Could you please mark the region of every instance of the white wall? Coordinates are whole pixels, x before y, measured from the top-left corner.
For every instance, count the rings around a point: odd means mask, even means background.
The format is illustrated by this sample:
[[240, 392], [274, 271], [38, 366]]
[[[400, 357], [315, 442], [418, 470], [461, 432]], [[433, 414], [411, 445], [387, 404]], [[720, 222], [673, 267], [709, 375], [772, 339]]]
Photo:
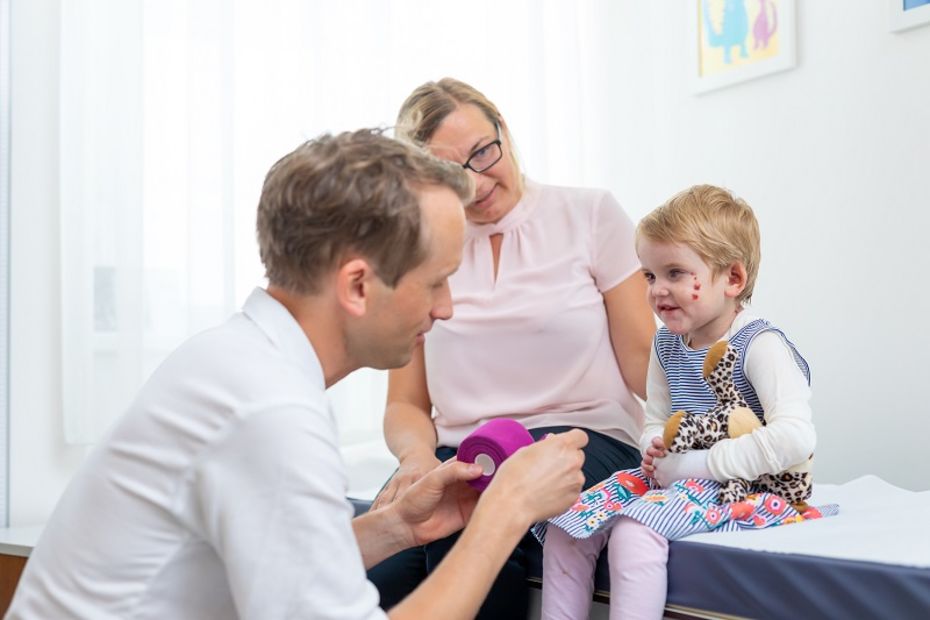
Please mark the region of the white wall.
[[[840, 0], [798, 1], [799, 66], [791, 71], [700, 96], [691, 95], [686, 78], [688, 27], [680, 3], [612, 2], [610, 69], [613, 151], [599, 185], [610, 187], [636, 219], [680, 189], [697, 182], [724, 184], [743, 196], [756, 208], [763, 230], [763, 262], [755, 298], [756, 308], [785, 328], [812, 365], [819, 444], [817, 454], [819, 480], [839, 483], [870, 471], [912, 490], [930, 488], [924, 445], [930, 429], [920, 389], [927, 373], [920, 356], [930, 343], [922, 318], [930, 309], [925, 273], [930, 261], [922, 252], [924, 231], [930, 228], [930, 190], [926, 169], [930, 151], [930, 26], [899, 34], [888, 33], [885, 2], [851, 3]], [[58, 113], [58, 20], [61, 0], [13, 1], [13, 86], [11, 416], [11, 525], [43, 522], [84, 451], [63, 446], [60, 411], [57, 179]]]
[[798, 1], [798, 66], [793, 70], [698, 96], [691, 93], [686, 79], [688, 24], [679, 2], [615, 4], [612, 76], [616, 177], [604, 180], [637, 219], [680, 189], [701, 181], [724, 185], [745, 197], [758, 213], [763, 235], [763, 258], [754, 300], [755, 309], [783, 327], [812, 365], [815, 422], [818, 430], [817, 475], [820, 481], [840, 482], [871, 472], [908, 489], [930, 489], [930, 467], [925, 446], [930, 424], [923, 390], [928, 383], [930, 292], [926, 238], [930, 219], [930, 25], [901, 33], [888, 32], [887, 2]]

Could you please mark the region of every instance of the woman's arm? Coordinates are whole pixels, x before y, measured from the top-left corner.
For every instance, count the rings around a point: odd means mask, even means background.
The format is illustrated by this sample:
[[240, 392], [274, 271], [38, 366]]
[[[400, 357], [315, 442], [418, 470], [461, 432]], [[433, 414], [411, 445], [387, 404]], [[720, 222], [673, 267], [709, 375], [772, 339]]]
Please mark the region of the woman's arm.
[[389, 371], [387, 402], [384, 420], [384, 436], [389, 449], [399, 460], [399, 469], [385, 486], [373, 502], [372, 509], [377, 509], [389, 503], [405, 489], [439, 464], [435, 456], [436, 442], [436, 430], [431, 418], [431, 404], [427, 387], [423, 348], [421, 344], [415, 351], [410, 363], [405, 367]]
[[780, 472], [807, 459], [813, 452], [816, 440], [809, 401], [811, 394], [806, 378], [797, 365], [792, 352], [779, 334], [769, 331], [758, 335], [749, 346], [744, 365], [745, 374], [755, 390], [765, 413], [766, 426], [756, 429], [750, 434], [720, 442], [710, 449], [708, 466], [719, 481], [737, 477], [752, 480], [763, 474]]
[[624, 380], [631, 390], [641, 398], [646, 398], [646, 377], [650, 354], [651, 344], [656, 330], [655, 319], [646, 299], [646, 283], [641, 273], [637, 271], [622, 282], [603, 294], [607, 313], [608, 325], [612, 345]]

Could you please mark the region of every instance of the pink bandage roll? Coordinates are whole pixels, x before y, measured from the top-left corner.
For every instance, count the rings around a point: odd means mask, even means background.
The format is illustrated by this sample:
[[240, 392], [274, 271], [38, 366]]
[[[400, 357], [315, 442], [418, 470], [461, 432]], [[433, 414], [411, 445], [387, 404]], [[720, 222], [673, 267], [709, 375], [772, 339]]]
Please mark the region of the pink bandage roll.
[[504, 460], [520, 448], [533, 443], [533, 438], [523, 425], [514, 420], [506, 418], [498, 418], [483, 424], [464, 439], [459, 447], [457, 455], [458, 460], [469, 463], [475, 463], [483, 467], [483, 475], [468, 483], [481, 492], [489, 485], [495, 473]]

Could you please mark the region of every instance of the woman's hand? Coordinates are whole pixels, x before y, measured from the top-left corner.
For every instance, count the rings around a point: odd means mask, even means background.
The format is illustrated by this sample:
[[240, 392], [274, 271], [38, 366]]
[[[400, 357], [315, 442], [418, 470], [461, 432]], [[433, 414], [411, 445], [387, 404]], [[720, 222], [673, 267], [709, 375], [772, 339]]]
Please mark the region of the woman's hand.
[[412, 485], [441, 464], [432, 452], [421, 452], [404, 458], [400, 461], [398, 469], [382, 489], [372, 503], [371, 510], [381, 508], [391, 503]]

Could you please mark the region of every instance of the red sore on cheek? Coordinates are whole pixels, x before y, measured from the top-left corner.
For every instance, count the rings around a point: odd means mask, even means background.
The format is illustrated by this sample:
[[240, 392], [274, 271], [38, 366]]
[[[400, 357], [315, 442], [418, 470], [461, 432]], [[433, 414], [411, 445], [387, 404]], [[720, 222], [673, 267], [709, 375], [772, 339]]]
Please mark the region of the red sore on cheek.
[[696, 301], [697, 299], [698, 301], [699, 297], [697, 294], [693, 294], [692, 297], [692, 299]]

